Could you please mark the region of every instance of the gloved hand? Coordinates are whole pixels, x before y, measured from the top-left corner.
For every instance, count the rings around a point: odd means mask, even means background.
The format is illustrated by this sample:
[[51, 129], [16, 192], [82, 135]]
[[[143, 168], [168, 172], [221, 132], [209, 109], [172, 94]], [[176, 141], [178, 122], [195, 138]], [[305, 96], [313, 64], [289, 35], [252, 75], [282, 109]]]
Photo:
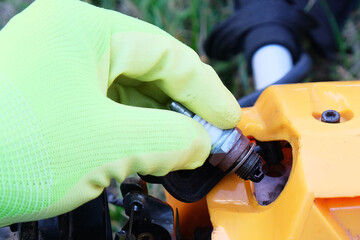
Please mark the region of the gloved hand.
[[225, 89], [213, 69], [200, 61], [196, 53], [156, 27], [133, 18], [111, 11], [100, 9], [79, 1], [71, 0], [38, 0], [20, 14], [12, 19], [0, 33], [0, 218], [0, 227], [13, 223], [51, 217], [69, 211], [98, 196], [109, 183], [110, 177], [121, 181], [131, 173], [164, 175], [170, 171], [196, 168], [203, 163], [210, 151], [210, 138], [202, 126], [192, 119], [174, 112], [151, 108], [163, 108], [170, 98], [178, 101], [211, 123], [222, 128], [233, 128], [240, 119], [240, 108], [230, 92]]

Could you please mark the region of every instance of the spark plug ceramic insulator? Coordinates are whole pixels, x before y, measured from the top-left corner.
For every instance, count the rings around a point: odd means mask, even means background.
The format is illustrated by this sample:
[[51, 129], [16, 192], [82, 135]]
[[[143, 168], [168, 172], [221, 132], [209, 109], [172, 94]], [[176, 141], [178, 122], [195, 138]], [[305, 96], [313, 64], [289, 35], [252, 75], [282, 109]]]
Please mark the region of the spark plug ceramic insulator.
[[206, 130], [210, 136], [212, 144], [211, 152], [207, 160], [212, 166], [220, 168], [224, 172], [228, 174], [235, 172], [240, 178], [257, 182], [261, 181], [264, 176], [260, 168], [262, 160], [258, 154], [254, 151], [255, 145], [254, 143], [250, 143], [250, 140], [245, 136], [244, 136], [239, 128], [235, 128], [227, 130], [220, 129], [204, 120], [199, 116], [195, 114], [179, 103], [174, 101], [169, 106], [171, 110], [185, 115], [192, 118], [200, 123]]

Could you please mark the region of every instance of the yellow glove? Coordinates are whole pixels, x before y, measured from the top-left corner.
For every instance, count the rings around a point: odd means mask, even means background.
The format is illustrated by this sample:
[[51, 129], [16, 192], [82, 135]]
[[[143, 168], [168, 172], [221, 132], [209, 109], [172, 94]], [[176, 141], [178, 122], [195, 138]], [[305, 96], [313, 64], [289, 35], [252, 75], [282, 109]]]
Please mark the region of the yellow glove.
[[133, 18], [111, 11], [100, 9], [76, 0], [38, 0], [20, 14], [12, 19], [0, 33], [0, 162], [0, 226], [55, 216], [71, 210], [98, 196], [109, 183], [110, 177], [121, 181], [131, 173], [162, 175], [174, 170], [196, 168], [203, 163], [210, 151], [210, 138], [201, 125], [192, 119], [170, 111], [142, 107], [164, 108], [169, 99], [174, 99], [216, 126], [223, 128], [235, 127], [240, 118], [240, 108], [233, 97], [222, 84], [213, 69], [200, 61], [196, 53], [156, 27]]

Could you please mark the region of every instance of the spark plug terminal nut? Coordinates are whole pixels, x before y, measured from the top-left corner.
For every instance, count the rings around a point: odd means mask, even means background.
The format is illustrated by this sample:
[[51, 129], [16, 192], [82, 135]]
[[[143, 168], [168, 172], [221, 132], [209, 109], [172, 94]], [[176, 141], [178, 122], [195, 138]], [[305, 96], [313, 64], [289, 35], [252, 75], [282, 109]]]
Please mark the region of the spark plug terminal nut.
[[170, 105], [170, 109], [179, 113], [181, 113], [190, 117], [197, 121], [206, 129], [210, 136], [212, 144], [211, 152], [207, 160], [212, 166], [220, 168], [224, 172], [228, 174], [234, 173], [242, 179], [249, 180], [256, 182], [261, 181], [264, 176], [261, 170], [261, 164], [262, 160], [258, 154], [254, 151], [255, 145], [254, 143], [250, 143], [250, 141], [247, 137], [243, 135], [241, 130], [237, 127], [232, 129], [226, 130], [221, 129], [214, 126], [203, 119], [200, 116], [196, 115], [179, 103], [174, 101]]

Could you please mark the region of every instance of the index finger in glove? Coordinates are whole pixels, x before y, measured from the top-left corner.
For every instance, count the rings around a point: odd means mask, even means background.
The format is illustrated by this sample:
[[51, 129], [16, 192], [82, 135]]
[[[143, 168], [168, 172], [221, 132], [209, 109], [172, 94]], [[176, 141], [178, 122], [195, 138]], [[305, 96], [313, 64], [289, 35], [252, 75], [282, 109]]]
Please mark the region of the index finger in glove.
[[121, 76], [125, 76], [126, 82], [130, 79], [135, 79], [144, 82], [151, 82], [172, 99], [180, 102], [212, 124], [224, 129], [234, 127], [240, 119], [241, 113], [241, 109], [233, 95], [228, 91], [212, 68], [208, 65], [202, 62], [197, 54], [193, 50], [156, 27], [136, 19], [119, 14], [114, 14], [114, 24], [111, 39], [109, 86], [116, 80], [121, 82]]

